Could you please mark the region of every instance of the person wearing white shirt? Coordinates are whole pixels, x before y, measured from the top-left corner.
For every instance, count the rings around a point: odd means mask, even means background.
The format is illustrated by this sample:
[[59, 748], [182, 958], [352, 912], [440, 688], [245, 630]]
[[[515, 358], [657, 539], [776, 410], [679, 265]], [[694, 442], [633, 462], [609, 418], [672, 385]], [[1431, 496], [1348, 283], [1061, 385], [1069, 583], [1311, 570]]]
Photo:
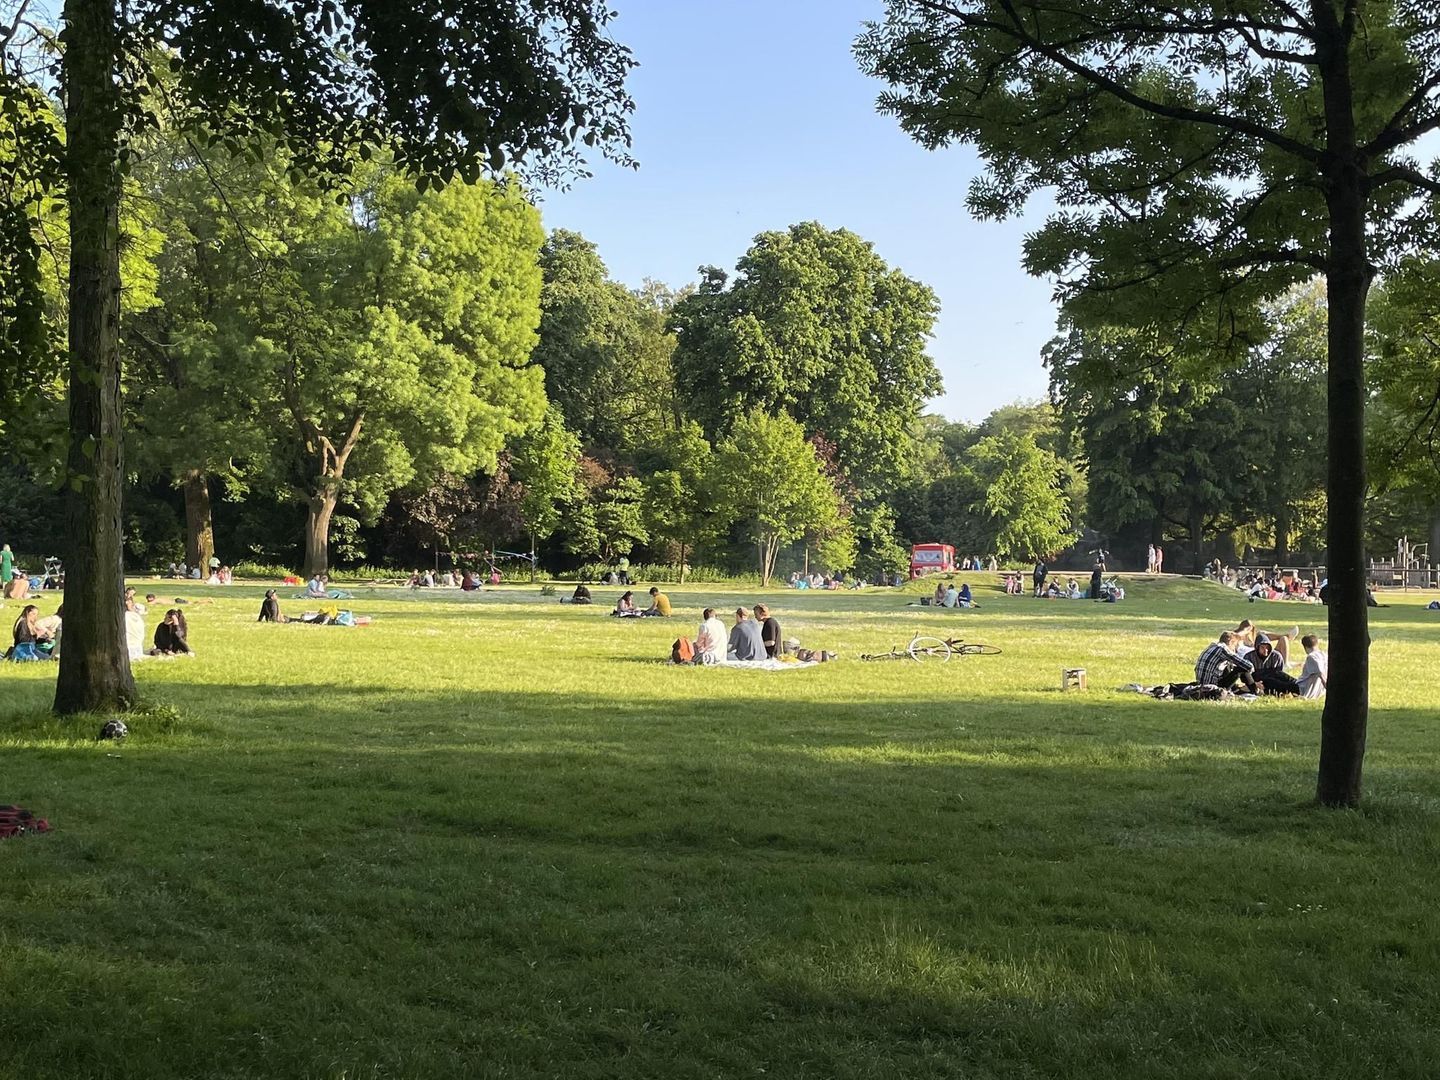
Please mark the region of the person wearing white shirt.
[[705, 608], [696, 638], [695, 662], [702, 664], [716, 664], [724, 660], [728, 641], [728, 633], [722, 621], [717, 617], [713, 608]]
[[1300, 639], [1306, 655], [1299, 680], [1301, 697], [1307, 699], [1319, 699], [1325, 696], [1328, 674], [1328, 657], [1320, 650], [1318, 639], [1315, 635], [1307, 635]]
[[942, 604], [943, 607], [954, 609], [957, 605], [959, 594], [952, 581], [947, 586]]

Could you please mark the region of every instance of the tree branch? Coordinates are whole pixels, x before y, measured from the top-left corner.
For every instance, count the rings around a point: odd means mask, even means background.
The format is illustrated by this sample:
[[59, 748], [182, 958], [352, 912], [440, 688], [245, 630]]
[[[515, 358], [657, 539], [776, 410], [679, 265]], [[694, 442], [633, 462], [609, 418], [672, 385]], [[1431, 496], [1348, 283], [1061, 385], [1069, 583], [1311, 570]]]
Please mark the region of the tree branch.
[[[1007, 22], [993, 21], [959, 9], [947, 0], [915, 0], [918, 6], [935, 14], [952, 18], [966, 28], [994, 31], [1022, 45], [1073, 75], [1103, 89], [1120, 100], [1150, 114], [1166, 119], [1227, 129], [1258, 139], [1305, 161], [1318, 164], [1322, 155], [1320, 150], [1291, 138], [1276, 130], [1245, 118], [1214, 111], [1165, 104], [1137, 93], [1110, 75], [1073, 59], [1053, 44], [1043, 41], [1027, 29], [1012, 0], [998, 0], [1009, 18]], [[1167, 31], [1163, 26], [1151, 26], [1148, 32], [1164, 35]]]

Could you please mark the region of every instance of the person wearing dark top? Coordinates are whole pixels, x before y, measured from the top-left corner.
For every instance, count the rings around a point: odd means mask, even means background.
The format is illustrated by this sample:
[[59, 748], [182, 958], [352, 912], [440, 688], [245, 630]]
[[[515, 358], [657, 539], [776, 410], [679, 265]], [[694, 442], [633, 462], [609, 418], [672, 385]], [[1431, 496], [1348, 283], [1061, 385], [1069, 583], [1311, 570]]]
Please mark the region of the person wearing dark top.
[[1299, 682], [1286, 671], [1284, 657], [1274, 648], [1269, 636], [1261, 634], [1257, 636], [1253, 657], [1255, 682], [1261, 686], [1267, 695], [1298, 695], [1302, 692]]
[[754, 609], [755, 620], [760, 623], [761, 636], [767, 658], [773, 659], [779, 657], [782, 649], [782, 633], [779, 621], [769, 613], [768, 607], [764, 604], [757, 604]]
[[575, 589], [571, 599], [571, 604], [588, 605], [592, 603], [592, 598], [590, 590], [584, 583], [579, 583]]
[[1043, 559], [1038, 559], [1032, 573], [1032, 579], [1034, 587], [1034, 594], [1037, 598], [1041, 596], [1048, 576], [1048, 568]]
[[287, 620], [281, 612], [276, 590], [272, 589], [266, 591], [265, 597], [257, 621], [262, 622], [286, 622]]
[[170, 609], [155, 630], [153, 655], [174, 655], [191, 653], [187, 638], [187, 629], [183, 613], [178, 609]]
[[1090, 585], [1090, 598], [1097, 601], [1103, 599], [1101, 592], [1105, 567], [1101, 560], [1097, 559], [1091, 574]]

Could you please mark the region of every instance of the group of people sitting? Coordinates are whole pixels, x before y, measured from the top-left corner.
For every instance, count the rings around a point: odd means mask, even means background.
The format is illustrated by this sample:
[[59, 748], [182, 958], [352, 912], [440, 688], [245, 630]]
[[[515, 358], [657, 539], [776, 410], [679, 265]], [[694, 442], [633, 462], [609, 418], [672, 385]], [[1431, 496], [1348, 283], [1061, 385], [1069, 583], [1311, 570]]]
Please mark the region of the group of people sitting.
[[[648, 591], [651, 601], [649, 607], [641, 609], [635, 604], [632, 590], [626, 590], [621, 596], [611, 613], [612, 617], [626, 618], [641, 617], [671, 617], [672, 607], [668, 596], [653, 585]], [[571, 600], [575, 603], [590, 603], [589, 590], [582, 585], [577, 587], [576, 594]], [[584, 599], [579, 598], [583, 589]]]
[[978, 604], [974, 601], [969, 584], [964, 583], [957, 589], [953, 580], [937, 583], [929, 602], [931, 606], [949, 608], [978, 608]]
[[[1099, 551], [1091, 571], [1088, 589], [1082, 589], [1073, 575], [1069, 577], [1066, 584], [1062, 586], [1057, 578], [1052, 580], [1049, 567], [1044, 559], [1038, 559], [1031, 574], [1034, 597], [1044, 599], [1091, 599], [1096, 601], [1117, 602], [1125, 598], [1125, 590], [1118, 582], [1105, 580], [1107, 552]], [[1021, 595], [1023, 590], [1020, 572], [1006, 575], [1004, 584], [1006, 594]]]
[[222, 564], [218, 558], [212, 556], [208, 562], [208, 573], [199, 565], [191, 567], [182, 562], [178, 564], [171, 562], [168, 568], [168, 576], [173, 579], [202, 581], [210, 585], [233, 585], [233, 571], [229, 566]]
[[159, 657], [194, 656], [188, 640], [188, 625], [182, 609], [178, 607], [169, 608], [156, 627], [147, 650], [144, 616], [148, 613], [148, 606], [158, 601], [154, 593], [147, 594], [143, 603], [137, 600], [134, 587], [126, 587], [123, 598], [127, 650], [131, 660], [139, 660], [146, 656]]
[[763, 603], [755, 605], [753, 612], [743, 606], [736, 609], [734, 625], [728, 632], [713, 608], [704, 609], [696, 637], [692, 640], [681, 638], [672, 648], [672, 660], [677, 663], [716, 664], [726, 661], [760, 661], [779, 658], [784, 648], [780, 623]]
[[1298, 626], [1285, 633], [1269, 633], [1258, 630], [1254, 623], [1246, 619], [1234, 630], [1224, 632], [1202, 652], [1195, 665], [1195, 682], [1201, 686], [1251, 694], [1288, 695], [1311, 699], [1323, 698], [1328, 677], [1328, 659], [1319, 646], [1319, 639], [1312, 634], [1298, 638], [1305, 654], [1298, 678], [1290, 674], [1290, 642], [1300, 635]]
[[407, 584], [410, 589], [427, 588], [459, 588], [467, 592], [479, 590], [486, 581], [492, 585], [499, 585], [502, 579], [498, 569], [493, 568], [486, 579], [479, 571], [471, 570], [461, 571], [457, 569], [443, 571], [417, 570], [412, 573]]

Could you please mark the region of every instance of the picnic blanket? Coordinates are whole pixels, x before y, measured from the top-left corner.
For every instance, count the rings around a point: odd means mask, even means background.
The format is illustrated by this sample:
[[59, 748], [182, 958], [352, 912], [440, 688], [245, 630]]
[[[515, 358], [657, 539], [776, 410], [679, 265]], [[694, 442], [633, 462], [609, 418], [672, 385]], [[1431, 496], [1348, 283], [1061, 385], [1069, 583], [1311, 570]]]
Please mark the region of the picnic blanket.
[[820, 661], [801, 661], [789, 662], [768, 658], [764, 660], [741, 661], [737, 660], [724, 660], [709, 666], [766, 671], [782, 671], [797, 670], [817, 666]]
[[[345, 591], [332, 589], [327, 591], [325, 598], [333, 600], [344, 600], [353, 598], [353, 594]], [[311, 596], [306, 590], [292, 595], [292, 599], [321, 599], [317, 596]]]

